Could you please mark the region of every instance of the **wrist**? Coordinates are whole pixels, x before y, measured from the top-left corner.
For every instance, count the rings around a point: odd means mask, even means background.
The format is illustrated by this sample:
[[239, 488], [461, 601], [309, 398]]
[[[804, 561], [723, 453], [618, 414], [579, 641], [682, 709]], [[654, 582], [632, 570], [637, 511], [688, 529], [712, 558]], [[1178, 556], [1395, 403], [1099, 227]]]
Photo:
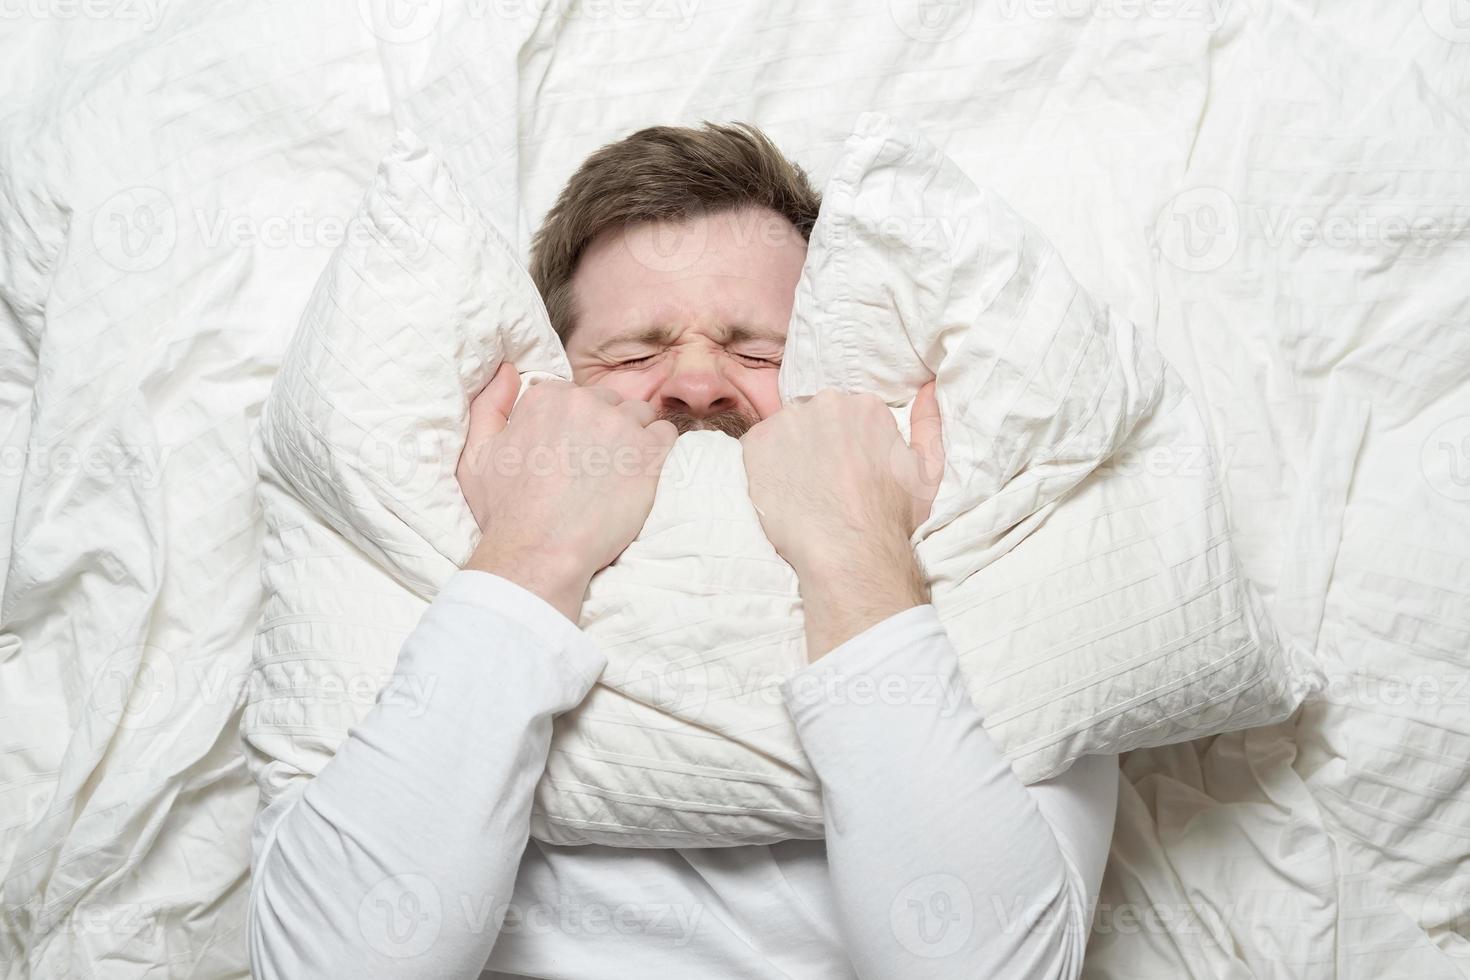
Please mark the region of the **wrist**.
[[579, 622], [581, 606], [592, 574], [580, 564], [554, 552], [529, 551], [506, 546], [486, 536], [479, 544], [463, 567], [467, 570], [483, 571], [499, 576], [533, 593], [561, 612], [575, 625]]
[[789, 561], [797, 575], [803, 594], [838, 586], [849, 587], [856, 576], [878, 588], [922, 588], [927, 602], [927, 587], [915, 553], [909, 540], [896, 531], [861, 535], [830, 536], [795, 554]]
[[820, 559], [805, 563], [797, 572], [805, 619], [808, 661], [814, 661], [870, 627], [901, 611], [931, 602], [927, 581], [907, 541], [900, 543], [874, 541], [859, 549], [827, 549]]

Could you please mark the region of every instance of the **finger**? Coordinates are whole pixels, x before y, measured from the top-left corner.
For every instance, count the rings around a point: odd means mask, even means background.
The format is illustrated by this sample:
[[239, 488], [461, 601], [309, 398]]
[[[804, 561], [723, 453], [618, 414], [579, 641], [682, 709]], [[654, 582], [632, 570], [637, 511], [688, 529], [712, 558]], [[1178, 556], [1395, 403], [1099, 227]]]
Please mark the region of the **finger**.
[[638, 399], [625, 399], [617, 404], [618, 409], [631, 417], [633, 421], [641, 427], [646, 427], [657, 417], [657, 411], [652, 404]]
[[677, 427], [667, 419], [657, 419], [642, 430], [650, 435], [651, 445], [645, 447], [643, 451], [650, 462], [651, 472], [661, 473], [666, 462], [679, 435]]
[[[506, 420], [510, 418], [510, 413], [516, 404], [516, 398], [520, 393], [520, 373], [510, 361], [503, 361], [495, 371], [495, 375], [475, 401], [481, 403], [481, 415], [494, 426], [489, 435], [506, 428]], [[470, 417], [475, 416], [475, 403], [470, 403]]]
[[910, 445], [918, 456], [926, 485], [937, 487], [944, 470], [944, 453], [942, 437], [942, 428], [935, 381], [931, 380], [919, 389], [911, 408], [910, 419]]
[[521, 387], [519, 374], [514, 365], [507, 361], [502, 363], [483, 389], [470, 402], [467, 444], [483, 442], [504, 429]]
[[742, 442], [753, 438], [753, 434], [758, 433], [762, 437], [773, 430], [779, 423], [771, 421], [781, 416], [781, 409], [765, 418], [759, 420], [748, 428], [746, 432], [740, 438]]
[[646, 426], [646, 431], [654, 435], [664, 448], [665, 453], [672, 447], [679, 435], [678, 427], [672, 422], [666, 419], [658, 419]]

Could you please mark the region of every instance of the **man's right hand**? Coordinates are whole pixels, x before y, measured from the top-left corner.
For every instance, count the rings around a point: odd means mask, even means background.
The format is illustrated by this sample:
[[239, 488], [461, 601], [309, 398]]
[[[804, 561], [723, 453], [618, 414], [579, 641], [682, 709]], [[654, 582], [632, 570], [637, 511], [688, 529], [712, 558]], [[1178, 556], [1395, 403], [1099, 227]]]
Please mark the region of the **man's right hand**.
[[483, 535], [465, 568], [495, 573], [541, 596], [576, 623], [590, 577], [615, 559], [639, 533], [651, 509], [662, 466], [679, 433], [671, 422], [657, 419], [652, 404], [626, 399], [609, 389], [553, 380], [531, 386], [516, 405], [521, 380], [514, 366], [505, 362], [470, 406], [468, 436], [455, 475]]

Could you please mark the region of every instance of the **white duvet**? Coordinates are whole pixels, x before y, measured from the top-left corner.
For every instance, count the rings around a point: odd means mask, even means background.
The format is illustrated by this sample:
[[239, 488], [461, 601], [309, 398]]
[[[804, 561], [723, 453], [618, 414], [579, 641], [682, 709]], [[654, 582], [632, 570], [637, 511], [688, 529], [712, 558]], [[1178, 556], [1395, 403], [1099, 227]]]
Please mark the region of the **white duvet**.
[[[1056, 775], [1083, 753], [1113, 753], [1282, 720], [1324, 681], [1308, 655], [1284, 649], [1237, 568], [1204, 425], [1186, 389], [1131, 324], [1090, 300], [1046, 240], [993, 194], [977, 187], [923, 136], [872, 113], [860, 118], [828, 182], [799, 284], [780, 380], [783, 400], [831, 387], [874, 392], [902, 407], [935, 375], [948, 467], [931, 515], [913, 537], [973, 696], [1019, 775], [1028, 782]], [[261, 418], [259, 459], [266, 524], [265, 605], [242, 731], [265, 803], [321, 769], [374, 700], [343, 696], [353, 681], [389, 675], [408, 629], [478, 538], [454, 476], [470, 400], [505, 358], [533, 378], [570, 377], [563, 352], [528, 277], [435, 155], [407, 132], [395, 144], [308, 305]], [[676, 442], [643, 531], [614, 564], [593, 577], [580, 623], [610, 662], [584, 703], [559, 719], [532, 815], [532, 834], [552, 842], [631, 846], [724, 846], [821, 835], [821, 799], [777, 686], [806, 660], [796, 578], [765, 540], [745, 486], [739, 442], [707, 431]], [[966, 694], [913, 678], [886, 696], [941, 704]]]
[[825, 183], [857, 116], [876, 108], [926, 133], [974, 180], [994, 189], [1044, 232], [1088, 293], [1138, 326], [1188, 382], [1212, 436], [1237, 556], [1284, 635], [1317, 654], [1327, 672], [1326, 696], [1279, 724], [1124, 756], [1118, 821], [1085, 973], [1101, 978], [1456, 978], [1470, 974], [1464, 654], [1470, 622], [1465, 555], [1470, 552], [1465, 215], [1469, 36], [1452, 0], [1249, 3], [1210, 5], [846, 2], [700, 4], [684, 19], [665, 4], [435, 2], [383, 11], [386, 4], [182, 1], [165, 5], [24, 4], [0, 20], [0, 739], [0, 972], [9, 977], [243, 977], [249, 827], [257, 800], [236, 730], [259, 612], [262, 527], [249, 444], [262, 403], [307, 299], [399, 125], [415, 129], [461, 179], [466, 193], [520, 251], [574, 165], [596, 147], [647, 123], [750, 119]]

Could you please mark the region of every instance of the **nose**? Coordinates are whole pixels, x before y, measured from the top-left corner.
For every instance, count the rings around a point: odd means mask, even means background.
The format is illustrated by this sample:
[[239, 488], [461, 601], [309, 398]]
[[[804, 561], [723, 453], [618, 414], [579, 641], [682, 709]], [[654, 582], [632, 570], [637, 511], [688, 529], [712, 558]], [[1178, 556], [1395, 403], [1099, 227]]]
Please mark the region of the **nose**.
[[737, 409], [738, 401], [736, 390], [726, 378], [713, 352], [699, 349], [677, 350], [671, 358], [672, 365], [656, 395], [655, 404], [660, 410], [671, 409], [702, 418]]

